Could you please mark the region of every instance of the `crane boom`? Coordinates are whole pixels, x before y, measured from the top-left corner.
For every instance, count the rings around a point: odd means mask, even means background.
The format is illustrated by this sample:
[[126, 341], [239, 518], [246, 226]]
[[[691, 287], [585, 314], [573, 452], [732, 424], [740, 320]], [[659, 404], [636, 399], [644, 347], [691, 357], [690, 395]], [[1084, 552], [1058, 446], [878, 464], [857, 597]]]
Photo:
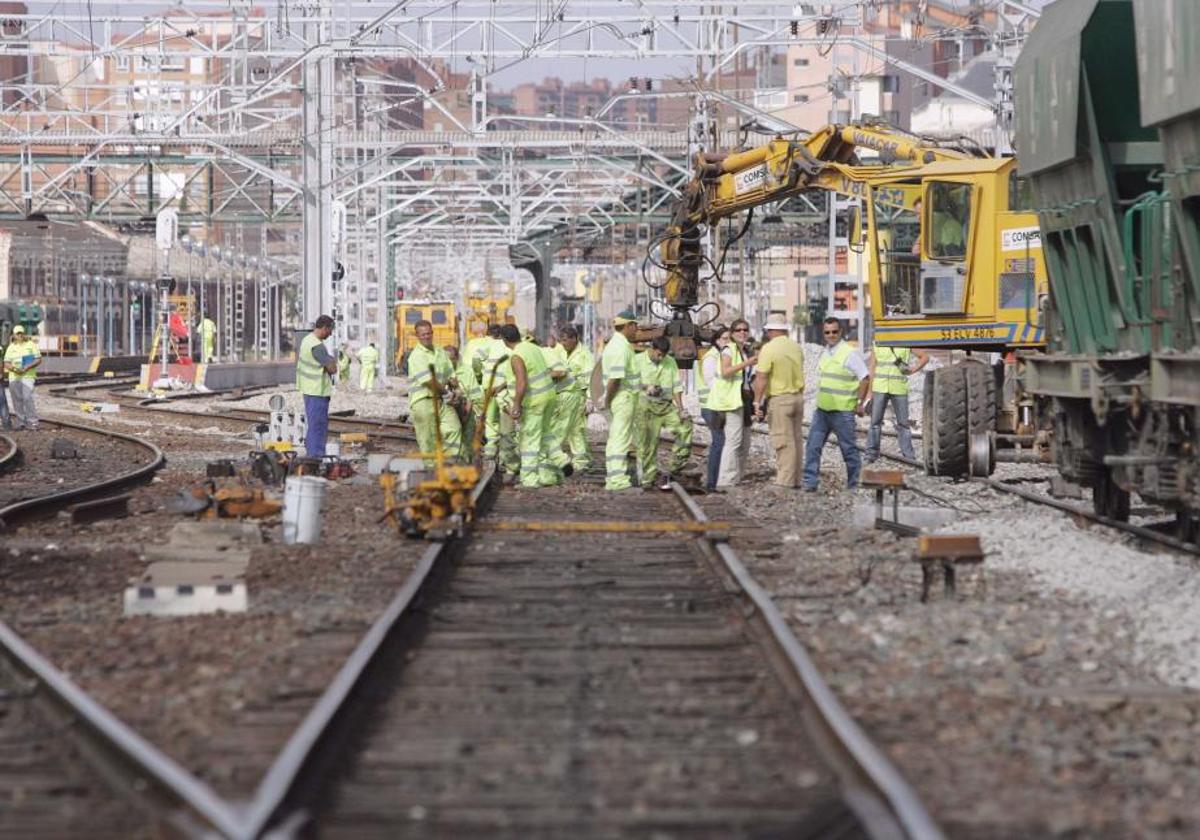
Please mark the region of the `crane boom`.
[[[672, 337], [694, 337], [689, 315], [699, 304], [700, 272], [708, 260], [702, 249], [702, 227], [764, 204], [780, 201], [813, 188], [856, 195], [862, 185], [879, 176], [943, 161], [970, 159], [970, 155], [958, 150], [931, 145], [889, 126], [865, 125], [828, 125], [798, 141], [778, 137], [756, 148], [730, 153], [699, 153], [695, 162], [695, 174], [674, 206], [670, 226], [654, 243], [661, 246], [661, 266], [666, 269], [665, 298], [674, 315], [666, 333]], [[879, 153], [880, 163], [858, 166], [857, 152], [865, 148]]]

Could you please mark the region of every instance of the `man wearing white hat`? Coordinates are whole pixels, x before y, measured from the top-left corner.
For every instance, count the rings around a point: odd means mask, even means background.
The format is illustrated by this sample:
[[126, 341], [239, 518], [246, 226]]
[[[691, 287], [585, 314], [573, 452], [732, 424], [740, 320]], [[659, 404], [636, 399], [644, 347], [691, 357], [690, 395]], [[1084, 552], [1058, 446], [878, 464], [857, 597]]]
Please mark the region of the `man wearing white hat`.
[[804, 403], [804, 360], [802, 348], [788, 336], [789, 328], [781, 316], [771, 316], [764, 328], [769, 340], [760, 350], [754, 381], [754, 416], [756, 420], [767, 419], [770, 439], [776, 455], [776, 484], [788, 488], [799, 488], [802, 470], [803, 436], [802, 427]]

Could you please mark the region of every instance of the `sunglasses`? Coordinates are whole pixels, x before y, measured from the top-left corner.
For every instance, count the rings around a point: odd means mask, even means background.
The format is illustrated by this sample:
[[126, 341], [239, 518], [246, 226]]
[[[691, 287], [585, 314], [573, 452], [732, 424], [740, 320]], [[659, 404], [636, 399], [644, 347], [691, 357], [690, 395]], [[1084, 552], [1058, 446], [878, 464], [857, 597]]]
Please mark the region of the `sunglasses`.
[[840, 330], [824, 330], [824, 334], [827, 335], [838, 335], [840, 334]]
[[732, 330], [733, 333], [743, 333], [748, 332], [750, 331], [746, 328], [740, 328]]

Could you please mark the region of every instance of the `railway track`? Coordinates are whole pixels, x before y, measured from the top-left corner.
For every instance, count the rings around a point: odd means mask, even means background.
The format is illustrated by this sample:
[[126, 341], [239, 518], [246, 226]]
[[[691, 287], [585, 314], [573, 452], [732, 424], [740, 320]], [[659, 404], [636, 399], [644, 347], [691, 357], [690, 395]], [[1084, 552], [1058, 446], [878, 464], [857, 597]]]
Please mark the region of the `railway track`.
[[0, 752], [0, 779], [19, 769], [20, 779], [4, 789], [13, 797], [0, 812], [0, 831], [11, 825], [32, 829], [10, 835], [60, 837], [77, 835], [121, 837], [162, 836], [157, 827], [169, 827], [173, 833], [193, 835], [205, 829], [234, 837], [238, 823], [237, 812], [189, 773], [98, 704], [8, 626], [0, 620], [0, 683], [6, 691], [0, 695], [0, 728], [6, 748]]
[[[990, 477], [970, 477], [970, 481], [983, 484], [996, 491], [1019, 497], [1025, 501], [1062, 512], [1074, 518], [1083, 520], [1132, 535], [1141, 540], [1165, 547], [1174, 551], [1200, 557], [1200, 544], [1185, 541], [1153, 528], [1101, 515], [1090, 509], [1042, 494], [1030, 491], [1003, 480]], [[920, 461], [881, 451], [881, 457], [894, 462], [919, 469], [924, 469]]]
[[[130, 411], [160, 417], [170, 417], [185, 421], [222, 421], [242, 423], [263, 423], [268, 421], [271, 413], [265, 410], [237, 408], [222, 408], [218, 410], [189, 410], [167, 405], [175, 400], [148, 399], [111, 389], [111, 381], [91, 384], [81, 388], [77, 386], [56, 391], [56, 396], [65, 397], [76, 396], [81, 391], [103, 390], [103, 400], [117, 403], [123, 411]], [[415, 436], [409, 424], [378, 419], [338, 416], [334, 415], [329, 418], [330, 431], [360, 431], [380, 440], [398, 440], [415, 443]]]
[[85, 763], [81, 755], [63, 735], [66, 728], [62, 721], [43, 714], [41, 707], [43, 700], [35, 682], [25, 678], [6, 664], [0, 664], [0, 779], [3, 803], [0, 807], [0, 837], [62, 837], [67, 836], [138, 837], [144, 823], [108, 786], [103, 778]]
[[[771, 604], [686, 493], [605, 495], [593, 474], [555, 496], [497, 489], [491, 514], [461, 543], [433, 545], [285, 748], [247, 807], [235, 807], [113, 720], [0, 624], [0, 647], [11, 668], [39, 686], [63, 719], [78, 720], [79, 748], [123, 797], [131, 795], [157, 820], [186, 831], [249, 838], [280, 828], [352, 835], [374, 828], [390, 836], [470, 833], [520, 837], [681, 830], [692, 836], [738, 836], [777, 831], [823, 836], [939, 836], [910, 790], [840, 708]], [[544, 530], [528, 530], [532, 501]], [[355, 721], [374, 721], [371, 732], [357, 728]]]
[[[62, 460], [63, 469], [75, 473], [82, 469], [101, 468], [107, 473], [86, 481], [70, 480], [47, 471], [48, 453], [43, 451], [38, 459], [24, 457], [21, 469], [6, 474], [7, 489], [0, 485], [0, 533], [28, 520], [53, 515], [69, 505], [113, 495], [116, 491], [148, 481], [166, 462], [161, 450], [153, 444], [135, 437], [100, 428], [58, 420], [41, 420], [46, 431], [40, 433], [36, 444], [45, 451], [50, 446], [48, 429], [57, 429], [65, 433], [67, 438], [83, 447], [77, 454], [83, 461]], [[134, 450], [138, 456], [119, 455], [114, 451], [106, 451], [102, 457], [92, 444], [96, 439], [124, 450]], [[14, 453], [19, 451], [12, 438], [8, 438]], [[60, 486], [60, 481], [70, 486]]]
[[554, 496], [505, 489], [462, 542], [432, 546], [411, 580], [272, 768], [251, 807], [250, 834], [281, 826], [329, 835], [549, 837], [678, 831], [689, 836], [729, 837], [798, 832], [803, 836], [940, 836], [907, 785], [841, 709], [770, 602], [682, 487], [667, 494], [605, 494], [593, 479]]

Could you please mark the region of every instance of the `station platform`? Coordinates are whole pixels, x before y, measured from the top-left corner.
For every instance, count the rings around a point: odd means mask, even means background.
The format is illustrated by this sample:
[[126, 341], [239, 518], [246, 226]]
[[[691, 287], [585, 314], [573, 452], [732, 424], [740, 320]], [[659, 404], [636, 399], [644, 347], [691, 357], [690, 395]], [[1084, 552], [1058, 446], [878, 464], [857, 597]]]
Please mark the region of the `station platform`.
[[[193, 387], [214, 391], [226, 390], [239, 387], [270, 386], [293, 382], [295, 377], [295, 360], [286, 359], [279, 361], [265, 361], [193, 364], [172, 363], [167, 366], [167, 377]], [[162, 368], [160, 363], [141, 365], [140, 385], [147, 389], [156, 381], [162, 378]]]
[[56, 356], [47, 354], [43, 356], [41, 372], [60, 374], [100, 374], [110, 373], [118, 374], [125, 373], [132, 374], [138, 372], [148, 361], [148, 357], [144, 355], [139, 356], [107, 355], [92, 356], [88, 355]]

